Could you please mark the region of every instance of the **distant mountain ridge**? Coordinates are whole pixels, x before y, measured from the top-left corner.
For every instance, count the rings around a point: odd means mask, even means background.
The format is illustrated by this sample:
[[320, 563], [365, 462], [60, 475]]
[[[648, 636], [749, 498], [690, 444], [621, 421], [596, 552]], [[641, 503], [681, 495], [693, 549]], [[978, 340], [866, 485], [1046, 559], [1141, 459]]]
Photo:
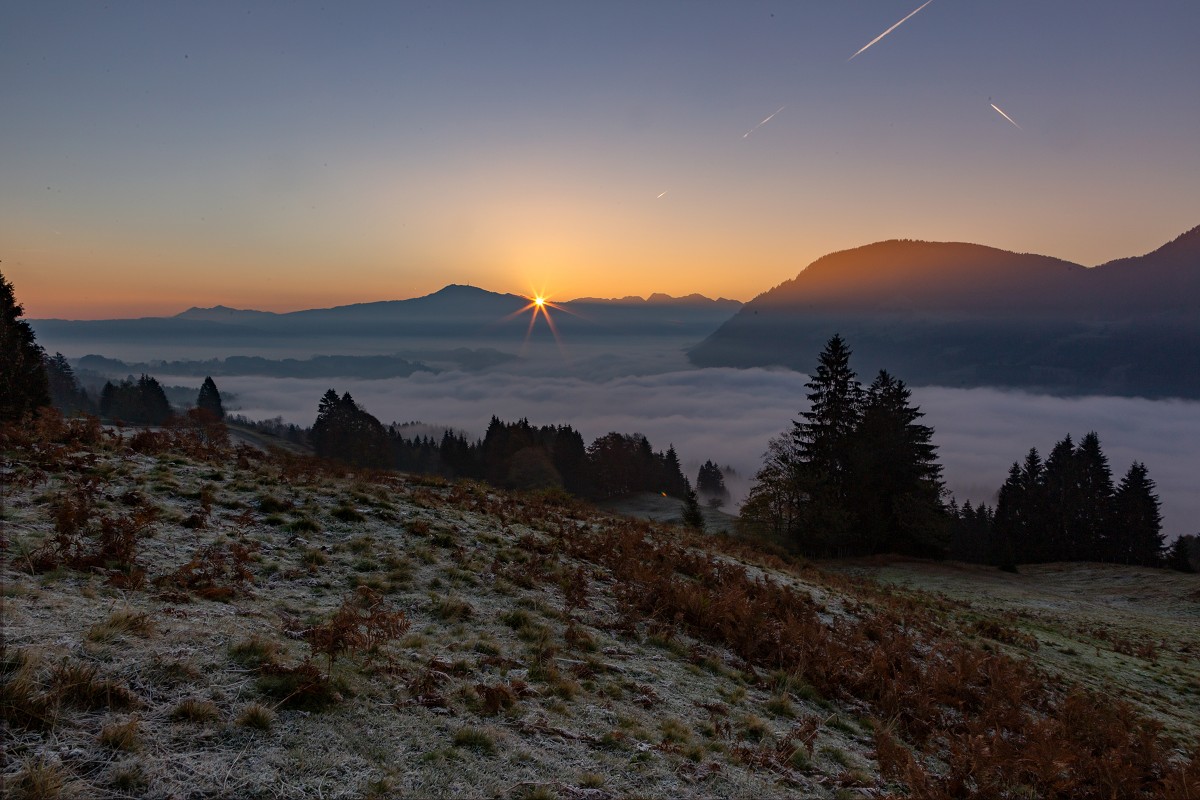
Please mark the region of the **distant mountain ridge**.
[[1146, 255], [1120, 259], [1091, 268], [1047, 256], [1015, 253], [975, 244], [891, 240], [830, 254], [815, 261], [795, 277], [753, 299], [688, 354], [696, 366], [784, 366], [808, 371], [825, 340], [840, 332], [855, 350], [857, 370], [868, 377], [883, 367], [911, 383], [958, 386], [999, 385], [1055, 392], [1200, 397], [1200, 226]]
[[[435, 292], [424, 296], [402, 300], [374, 301], [324, 308], [309, 309], [291, 312], [271, 312], [248, 309], [237, 309], [222, 305], [206, 308], [194, 306], [177, 314], [172, 318], [220, 322], [237, 322], [264, 317], [281, 317], [298, 314], [311, 315], [328, 312], [383, 308], [403, 308], [405, 304], [413, 304], [434, 299], [445, 300], [480, 300], [484, 295], [497, 295], [481, 288], [454, 284], [450, 284]], [[564, 306], [598, 304], [644, 306], [660, 305], [710, 308], [717, 307], [728, 308], [731, 312], [742, 306], [742, 302], [721, 297], [714, 299], [698, 293], [677, 297], [662, 293], [654, 293], [645, 298], [634, 295], [611, 299], [583, 297], [557, 303]], [[528, 302], [525, 297], [509, 294], [498, 295], [522, 303]]]
[[[163, 346], [162, 359], [174, 356], [173, 348], [203, 343], [206, 347], [235, 347], [245, 351], [259, 347], [286, 346], [304, 339], [325, 352], [334, 345], [340, 350], [348, 341], [369, 342], [374, 350], [404, 351], [414, 347], [505, 346], [520, 348], [527, 336], [545, 342], [551, 335], [543, 320], [530, 328], [530, 301], [521, 295], [496, 293], [477, 287], [452, 284], [428, 295], [402, 300], [377, 301], [281, 313], [216, 306], [209, 308], [192, 307], [172, 317], [82, 321], [43, 319], [30, 321], [44, 347], [95, 352], [91, 342], [150, 343]], [[711, 300], [695, 294], [680, 299], [658, 294], [646, 299], [606, 301], [585, 298], [559, 304], [565, 311], [551, 311], [558, 331], [579, 341], [671, 338], [675, 348], [706, 337], [741, 305], [737, 301]]]

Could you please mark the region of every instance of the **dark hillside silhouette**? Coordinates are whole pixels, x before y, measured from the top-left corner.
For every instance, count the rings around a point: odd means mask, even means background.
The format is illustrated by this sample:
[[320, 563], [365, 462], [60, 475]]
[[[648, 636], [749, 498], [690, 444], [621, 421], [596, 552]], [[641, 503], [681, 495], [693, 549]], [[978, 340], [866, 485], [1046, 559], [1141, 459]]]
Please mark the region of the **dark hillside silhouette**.
[[881, 369], [896, 370], [916, 385], [1009, 386], [1056, 393], [1200, 397], [1200, 231], [1198, 227], [1148, 255], [1112, 262], [1093, 269], [1043, 256], [1019, 254], [972, 244], [887, 241], [825, 256], [786, 282], [752, 300], [688, 354], [695, 365], [746, 367], [776, 365], [805, 370], [806, 356], [838, 331], [855, 342], [857, 360], [868, 374]]

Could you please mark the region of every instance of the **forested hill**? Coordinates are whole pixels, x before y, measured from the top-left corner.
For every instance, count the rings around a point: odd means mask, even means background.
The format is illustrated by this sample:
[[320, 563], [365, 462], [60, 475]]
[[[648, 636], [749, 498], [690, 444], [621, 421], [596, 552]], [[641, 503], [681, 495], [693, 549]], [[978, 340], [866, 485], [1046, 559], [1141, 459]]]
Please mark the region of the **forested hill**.
[[1111, 262], [1092, 269], [1046, 256], [1019, 254], [974, 244], [890, 240], [824, 256], [787, 282], [757, 297], [688, 354], [695, 365], [744, 367], [778, 365], [802, 369], [830, 336], [837, 332], [856, 343], [856, 358], [866, 375], [886, 366], [914, 383], [959, 386], [998, 385], [1065, 393], [1104, 393], [1130, 395], [1200, 397], [1200, 226], [1147, 255]]

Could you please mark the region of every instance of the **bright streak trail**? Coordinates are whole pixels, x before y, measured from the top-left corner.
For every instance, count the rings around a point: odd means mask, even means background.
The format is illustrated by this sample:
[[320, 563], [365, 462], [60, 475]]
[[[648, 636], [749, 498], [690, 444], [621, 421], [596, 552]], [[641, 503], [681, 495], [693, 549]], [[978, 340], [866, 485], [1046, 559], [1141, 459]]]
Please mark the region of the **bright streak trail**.
[[1020, 130], [1023, 130], [1020, 125], [1013, 120], [1010, 116], [997, 106], [993, 103], [990, 103], [991, 107], [996, 111], [1008, 121]]
[[787, 107], [785, 106], [780, 106], [777, 110], [768, 116], [755, 126], [744, 134], [742, 138], [745, 139], [771, 120], [779, 113]]
[[926, 0], [926, 2], [890, 27], [850, 57], [848, 61], [852, 60], [859, 55], [871, 47], [889, 34], [932, 2], [932, 0]]

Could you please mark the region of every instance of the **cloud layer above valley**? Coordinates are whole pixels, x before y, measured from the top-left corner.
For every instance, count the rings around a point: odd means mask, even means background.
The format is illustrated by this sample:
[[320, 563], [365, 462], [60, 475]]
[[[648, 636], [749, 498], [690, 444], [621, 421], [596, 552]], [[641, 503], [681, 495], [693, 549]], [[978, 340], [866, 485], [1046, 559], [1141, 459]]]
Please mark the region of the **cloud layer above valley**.
[[[696, 467], [706, 459], [733, 466], [744, 479], [754, 476], [769, 438], [788, 428], [805, 403], [805, 375], [785, 370], [704, 369], [590, 381], [579, 377], [511, 374], [502, 372], [421, 374], [402, 379], [322, 381], [229, 376], [219, 383], [222, 390], [236, 395], [236, 411], [253, 419], [279, 416], [305, 426], [313, 422], [319, 397], [328, 388], [349, 392], [365, 408], [384, 422], [416, 421], [453, 427], [481, 436], [493, 414], [507, 421], [527, 417], [533, 425], [570, 423], [589, 441], [610, 431], [644, 433], [657, 450], [673, 444], [694, 481]], [[1092, 429], [1098, 432], [1117, 482], [1134, 459], [1145, 462], [1163, 500], [1164, 526], [1169, 536], [1200, 531], [1200, 492], [1196, 491], [1195, 476], [1200, 473], [1200, 403], [1115, 397], [1062, 398], [985, 388], [970, 389], [914, 388], [914, 399], [926, 414], [925, 422], [933, 427], [949, 487], [959, 500], [992, 502], [1011, 465], [1034, 446], [1044, 455], [1067, 432], [1078, 438]], [[746, 479], [730, 485], [739, 500], [746, 490]]]

